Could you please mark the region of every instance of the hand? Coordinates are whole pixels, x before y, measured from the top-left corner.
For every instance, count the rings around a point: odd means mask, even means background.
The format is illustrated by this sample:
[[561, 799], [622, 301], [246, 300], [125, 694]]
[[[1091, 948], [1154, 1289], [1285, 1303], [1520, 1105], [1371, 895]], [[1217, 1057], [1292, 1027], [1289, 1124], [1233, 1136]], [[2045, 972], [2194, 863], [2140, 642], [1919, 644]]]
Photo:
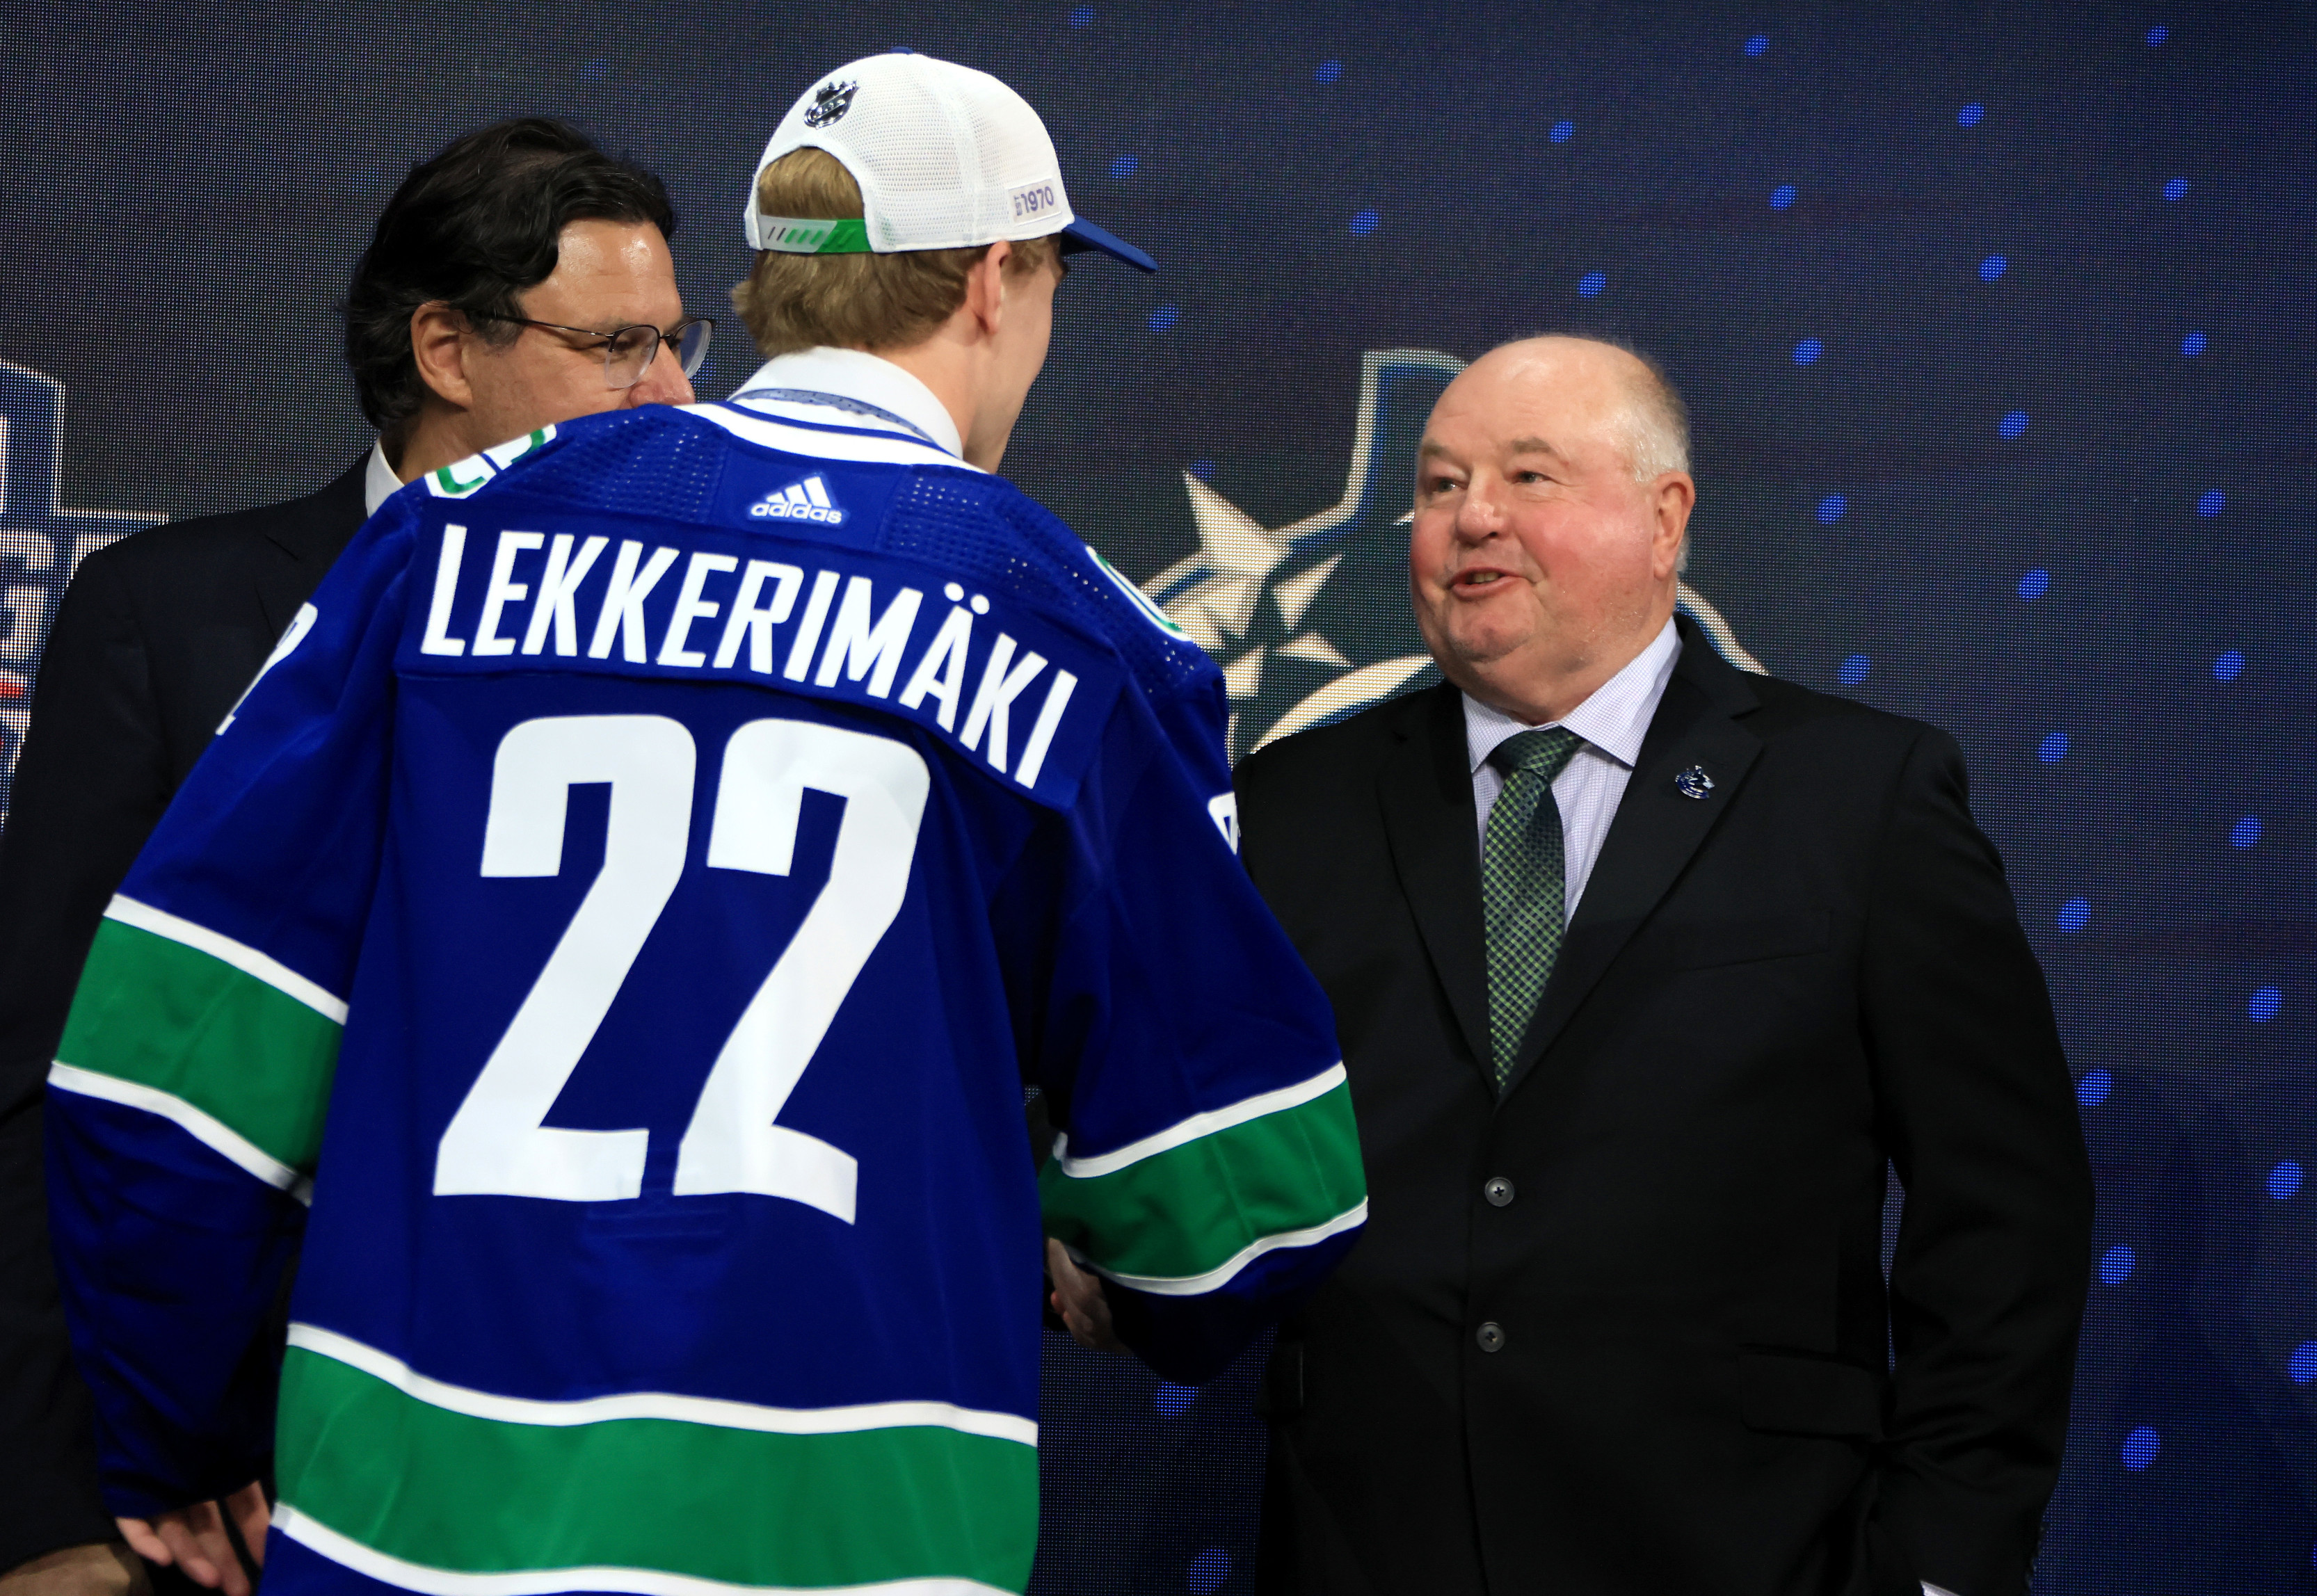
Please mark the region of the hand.
[[57, 1550], [0, 1574], [0, 1596], [151, 1596], [144, 1566], [117, 1542], [85, 1545]]
[[159, 1515], [151, 1520], [122, 1517], [115, 1521], [132, 1550], [155, 1565], [176, 1565], [196, 1583], [210, 1589], [221, 1589], [225, 1596], [253, 1596], [253, 1589], [225, 1528], [229, 1517], [254, 1561], [262, 1565], [269, 1511], [261, 1485], [254, 1481], [221, 1502], [202, 1502]]
[[1101, 1279], [1078, 1267], [1061, 1243], [1050, 1237], [1046, 1242], [1048, 1271], [1056, 1287], [1049, 1300], [1074, 1339], [1085, 1346], [1099, 1351], [1123, 1352], [1126, 1350], [1115, 1335]]

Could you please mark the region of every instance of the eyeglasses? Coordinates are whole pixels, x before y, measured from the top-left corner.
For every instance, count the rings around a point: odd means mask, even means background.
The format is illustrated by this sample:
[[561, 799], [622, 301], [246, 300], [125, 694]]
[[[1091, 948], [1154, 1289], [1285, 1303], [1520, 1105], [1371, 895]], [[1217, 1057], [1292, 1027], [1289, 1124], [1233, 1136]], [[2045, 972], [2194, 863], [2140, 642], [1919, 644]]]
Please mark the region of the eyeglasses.
[[485, 312], [469, 312], [470, 316], [512, 325], [567, 332], [599, 341], [604, 355], [606, 388], [622, 390], [635, 386], [650, 368], [663, 343], [669, 343], [686, 379], [696, 374], [704, 361], [717, 324], [712, 318], [685, 317], [668, 332], [648, 325], [629, 325], [610, 333]]

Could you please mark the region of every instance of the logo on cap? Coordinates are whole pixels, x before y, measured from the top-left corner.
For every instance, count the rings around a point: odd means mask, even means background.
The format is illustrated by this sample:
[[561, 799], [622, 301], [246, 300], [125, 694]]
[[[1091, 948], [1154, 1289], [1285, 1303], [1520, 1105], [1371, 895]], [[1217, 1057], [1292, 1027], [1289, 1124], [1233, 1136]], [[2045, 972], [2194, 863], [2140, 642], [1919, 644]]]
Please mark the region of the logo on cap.
[[849, 110], [858, 86], [856, 83], [840, 83], [833, 81], [821, 86], [816, 93], [813, 105], [805, 111], [803, 120], [807, 126], [817, 129], [826, 127], [843, 118]]

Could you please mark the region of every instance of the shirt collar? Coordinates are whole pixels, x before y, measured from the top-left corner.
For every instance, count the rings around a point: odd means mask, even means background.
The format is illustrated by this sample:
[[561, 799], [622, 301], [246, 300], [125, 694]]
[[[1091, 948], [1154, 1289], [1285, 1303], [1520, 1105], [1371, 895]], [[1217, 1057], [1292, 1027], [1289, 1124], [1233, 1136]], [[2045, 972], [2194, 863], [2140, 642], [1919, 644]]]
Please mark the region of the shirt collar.
[[[747, 403], [752, 389], [776, 388], [824, 393], [860, 401], [894, 414], [950, 454], [962, 458], [962, 441], [954, 419], [928, 387], [914, 375], [889, 361], [863, 351], [822, 346], [779, 356], [765, 363], [731, 397], [734, 403]], [[847, 413], [845, 418], [851, 424], [864, 424], [862, 417]], [[865, 424], [877, 425], [872, 417]]]
[[382, 439], [375, 443], [367, 459], [363, 481], [365, 517], [375, 514], [382, 504], [404, 484], [384, 455]]
[[[1651, 643], [1615, 675], [1561, 719], [1550, 724], [1566, 727], [1596, 750], [1630, 769], [1635, 764], [1650, 724], [1668, 682], [1680, 651], [1680, 636], [1671, 618]], [[1465, 693], [1463, 698], [1470, 766], [1476, 772], [1498, 745], [1516, 734], [1534, 727]]]

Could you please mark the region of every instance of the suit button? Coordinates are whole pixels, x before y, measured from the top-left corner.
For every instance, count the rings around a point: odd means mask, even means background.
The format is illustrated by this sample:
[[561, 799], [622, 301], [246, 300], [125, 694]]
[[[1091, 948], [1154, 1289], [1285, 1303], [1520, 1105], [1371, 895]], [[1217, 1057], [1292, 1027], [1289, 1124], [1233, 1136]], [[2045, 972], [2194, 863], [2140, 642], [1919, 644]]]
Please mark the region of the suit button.
[[1492, 1353], [1501, 1351], [1506, 1342], [1506, 1336], [1502, 1327], [1494, 1322], [1484, 1322], [1476, 1332], [1476, 1342], [1483, 1351]]
[[1490, 1205], [1501, 1208], [1510, 1204], [1516, 1194], [1514, 1183], [1508, 1178], [1498, 1176], [1487, 1180], [1483, 1189], [1484, 1197]]

